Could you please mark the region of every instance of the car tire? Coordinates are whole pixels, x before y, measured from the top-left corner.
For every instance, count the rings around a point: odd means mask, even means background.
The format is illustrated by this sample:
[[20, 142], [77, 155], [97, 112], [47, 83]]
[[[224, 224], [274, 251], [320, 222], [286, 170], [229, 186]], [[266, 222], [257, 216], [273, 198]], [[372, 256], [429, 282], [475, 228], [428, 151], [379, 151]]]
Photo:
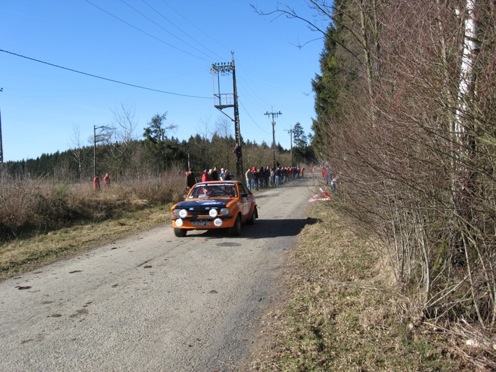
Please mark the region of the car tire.
[[187, 230], [183, 229], [181, 229], [175, 228], [174, 231], [175, 236], [178, 237], [185, 237], [187, 233]]
[[247, 224], [250, 225], [254, 225], [255, 223], [256, 218], [258, 218], [258, 214], [256, 206], [253, 210], [253, 211], [250, 218], [247, 220]]
[[234, 227], [229, 228], [229, 235], [232, 236], [239, 236], [241, 232], [241, 220], [240, 215], [238, 215], [233, 226]]

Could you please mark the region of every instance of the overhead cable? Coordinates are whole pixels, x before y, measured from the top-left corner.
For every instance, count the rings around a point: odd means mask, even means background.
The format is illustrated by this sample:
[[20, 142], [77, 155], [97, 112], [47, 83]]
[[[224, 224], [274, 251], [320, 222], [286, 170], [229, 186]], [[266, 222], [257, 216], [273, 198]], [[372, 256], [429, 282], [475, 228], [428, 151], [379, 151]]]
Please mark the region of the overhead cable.
[[[204, 42], [201, 42], [196, 39], [187, 32], [180, 27], [160, 11], [154, 7], [145, 0], [141, 1], [146, 4], [146, 5], [162, 18], [194, 42], [200, 47], [204, 49], [210, 53], [210, 54], [203, 52], [197, 48], [192, 45], [188, 43], [187, 44], [194, 48], [194, 49], [207, 56], [211, 59], [218, 59], [222, 57], [208, 48]], [[198, 29], [195, 24], [191, 22], [176, 10], [169, 5], [171, 4], [165, 4], [181, 17], [194, 26], [198, 30], [199, 30], [202, 35], [205, 36], [206, 32]], [[214, 58], [210, 57], [212, 56], [217, 56]], [[177, 38], [181, 40], [180, 38], [174, 35]]]
[[146, 87], [113, 79], [108, 78], [88, 73], [70, 68], [48, 62], [37, 59], [2, 49], [0, 49], [0, 52], [6, 53], [11, 55], [54, 67], [75, 73], [99, 79], [123, 85], [145, 90], [166, 94], [185, 97], [203, 99], [211, 99], [211, 97], [199, 96], [184, 94]]
[[[177, 39], [182, 43], [189, 46], [197, 51], [205, 55], [208, 59], [202, 59], [206, 61], [211, 61], [211, 57], [207, 55], [191, 44], [165, 28], [160, 24], [149, 17], [141, 11], [124, 0], [121, 0], [124, 4], [140, 15], [151, 23], [170, 35]], [[156, 11], [153, 7], [152, 9]]]
[[88, 0], [85, 1], [87, 2], [101, 11], [107, 14], [134, 29], [160, 42], [164, 44], [181, 52], [202, 60], [207, 61], [209, 60], [184, 50], [177, 47], [151, 34], [139, 28], [106, 10], [99, 6]]

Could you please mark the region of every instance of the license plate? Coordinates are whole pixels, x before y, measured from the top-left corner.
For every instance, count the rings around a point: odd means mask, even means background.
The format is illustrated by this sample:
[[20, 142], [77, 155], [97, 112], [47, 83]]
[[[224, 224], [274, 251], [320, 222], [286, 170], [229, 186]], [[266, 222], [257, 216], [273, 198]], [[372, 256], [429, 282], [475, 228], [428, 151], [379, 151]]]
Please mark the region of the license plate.
[[195, 221], [191, 221], [191, 224], [194, 226], [208, 226], [210, 222], [211, 221], [205, 220], [199, 220]]

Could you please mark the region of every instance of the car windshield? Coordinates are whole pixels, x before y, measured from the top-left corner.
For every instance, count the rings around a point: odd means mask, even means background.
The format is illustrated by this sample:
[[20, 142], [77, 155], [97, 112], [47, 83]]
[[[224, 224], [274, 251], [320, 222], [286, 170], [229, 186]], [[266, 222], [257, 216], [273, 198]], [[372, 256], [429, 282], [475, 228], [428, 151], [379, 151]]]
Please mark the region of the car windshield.
[[219, 197], [236, 197], [237, 195], [236, 188], [234, 184], [196, 184], [193, 189], [189, 195], [189, 198], [196, 198]]

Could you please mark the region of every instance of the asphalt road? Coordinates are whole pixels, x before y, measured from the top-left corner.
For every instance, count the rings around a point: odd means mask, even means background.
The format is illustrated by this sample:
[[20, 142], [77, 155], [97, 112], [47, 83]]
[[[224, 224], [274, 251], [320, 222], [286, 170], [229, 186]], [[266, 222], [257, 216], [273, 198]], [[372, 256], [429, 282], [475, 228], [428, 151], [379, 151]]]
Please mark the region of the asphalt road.
[[282, 272], [285, 257], [307, 220], [305, 215], [313, 189], [311, 179], [301, 179], [257, 195], [259, 217], [254, 226], [243, 225], [240, 237], [234, 238], [221, 233], [201, 232], [190, 233], [184, 238], [176, 238], [168, 225], [110, 244], [69, 260], [63, 261], [0, 283], [0, 371], [233, 371], [241, 369], [243, 360], [247, 357], [260, 329], [260, 317], [272, 302], [277, 300], [278, 290], [277, 281]]

